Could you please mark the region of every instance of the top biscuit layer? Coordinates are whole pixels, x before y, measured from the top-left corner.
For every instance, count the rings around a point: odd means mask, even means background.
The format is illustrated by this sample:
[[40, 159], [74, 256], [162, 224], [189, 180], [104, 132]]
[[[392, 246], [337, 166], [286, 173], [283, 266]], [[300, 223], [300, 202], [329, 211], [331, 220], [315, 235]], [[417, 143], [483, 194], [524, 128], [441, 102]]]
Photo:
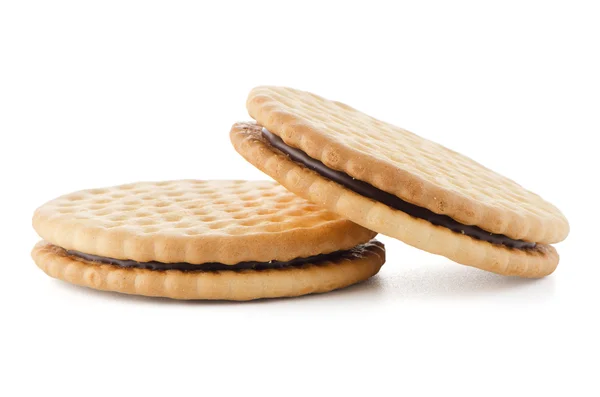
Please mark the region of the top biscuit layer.
[[211, 262], [234, 264], [245, 261], [266, 262], [272, 260], [287, 261], [293, 259], [348, 249], [370, 240], [377, 234], [357, 225], [292, 194], [276, 183], [267, 181], [184, 181], [145, 182], [98, 189], [85, 190], [62, 196], [47, 203], [36, 210], [33, 219], [33, 227], [43, 239], [62, 248], [108, 257], [141, 261], [204, 263]]
[[253, 89], [249, 94], [247, 105], [250, 116], [273, 133], [281, 137], [286, 144], [299, 149], [333, 169], [338, 170], [412, 203], [437, 213], [447, 215], [464, 224], [477, 226], [492, 233], [503, 234], [512, 238], [547, 244], [562, 241], [569, 232], [568, 221], [556, 207], [509, 179], [483, 166], [469, 158], [403, 129], [376, 119], [346, 105], [306, 92], [284, 87], [261, 86]]

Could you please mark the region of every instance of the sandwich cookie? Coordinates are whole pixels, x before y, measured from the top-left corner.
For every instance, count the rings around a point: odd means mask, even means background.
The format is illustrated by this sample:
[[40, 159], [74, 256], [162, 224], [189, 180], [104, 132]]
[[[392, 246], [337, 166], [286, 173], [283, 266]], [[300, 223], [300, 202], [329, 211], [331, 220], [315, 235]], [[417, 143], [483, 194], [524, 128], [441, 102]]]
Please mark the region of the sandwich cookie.
[[295, 296], [329, 291], [351, 285], [375, 275], [386, 260], [383, 244], [373, 239], [375, 233], [292, 194], [276, 183], [268, 181], [183, 181], [148, 182], [75, 192], [50, 201], [36, 210], [33, 219], [33, 226], [43, 240], [34, 247], [32, 256], [36, 264], [50, 276], [75, 284], [97, 289], [132, 294], [180, 299], [208, 299], [241, 300]]
[[244, 158], [294, 193], [376, 232], [391, 236], [420, 249], [444, 256], [456, 262], [501, 274], [528, 277], [541, 277], [554, 272], [560, 258], [551, 244], [563, 240], [569, 232], [568, 221], [556, 207], [509, 179], [452, 150], [400, 128], [369, 116], [347, 105], [306, 92], [288, 88], [263, 86], [252, 89], [247, 101], [248, 112], [257, 123], [237, 123], [231, 128], [230, 137], [234, 147]]

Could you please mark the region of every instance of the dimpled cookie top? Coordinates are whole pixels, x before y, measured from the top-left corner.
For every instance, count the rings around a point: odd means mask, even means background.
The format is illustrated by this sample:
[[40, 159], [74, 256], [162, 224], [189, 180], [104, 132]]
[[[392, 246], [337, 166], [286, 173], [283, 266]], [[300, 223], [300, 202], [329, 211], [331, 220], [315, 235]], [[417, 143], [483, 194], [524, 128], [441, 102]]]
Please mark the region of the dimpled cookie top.
[[513, 181], [446, 147], [418, 136], [406, 130], [373, 118], [340, 102], [332, 101], [310, 93], [289, 88], [262, 86], [252, 90], [248, 97], [247, 106], [249, 113], [258, 123], [283, 139], [287, 145], [297, 148], [331, 168], [345, 173], [411, 203], [448, 216], [466, 225], [475, 225], [490, 232], [528, 241], [548, 244], [563, 240], [569, 232], [568, 221], [556, 207]]
[[148, 261], [202, 263], [212, 262], [230, 264], [246, 261], [266, 262], [272, 260], [284, 261], [347, 249], [368, 241], [377, 234], [336, 215], [319, 208], [270, 181], [218, 181], [183, 180], [179, 181], [144, 182], [98, 189], [83, 190], [62, 196], [47, 203], [36, 210], [33, 219], [33, 227], [44, 240], [63, 248], [100, 256], [144, 262]]

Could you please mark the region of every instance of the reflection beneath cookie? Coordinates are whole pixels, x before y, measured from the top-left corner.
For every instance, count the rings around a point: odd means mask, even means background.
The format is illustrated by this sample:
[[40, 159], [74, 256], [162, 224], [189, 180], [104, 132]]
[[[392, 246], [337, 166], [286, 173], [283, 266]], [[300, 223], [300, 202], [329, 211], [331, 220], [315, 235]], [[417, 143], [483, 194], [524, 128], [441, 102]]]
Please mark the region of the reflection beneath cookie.
[[441, 263], [433, 265], [422, 264], [411, 266], [404, 264], [389, 262], [379, 275], [385, 281], [382, 286], [385, 295], [402, 299], [455, 298], [482, 296], [491, 296], [509, 299], [527, 294], [528, 299], [545, 299], [553, 296], [555, 288], [555, 282], [552, 276], [539, 279], [527, 279], [500, 275], [473, 268], [451, 263]]

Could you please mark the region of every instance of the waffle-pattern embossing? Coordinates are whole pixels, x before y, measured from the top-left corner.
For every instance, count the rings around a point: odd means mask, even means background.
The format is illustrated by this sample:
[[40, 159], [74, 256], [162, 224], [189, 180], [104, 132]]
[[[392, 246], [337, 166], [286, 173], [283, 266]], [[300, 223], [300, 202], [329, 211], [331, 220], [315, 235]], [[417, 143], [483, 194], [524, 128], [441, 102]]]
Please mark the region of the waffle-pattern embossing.
[[286, 144], [299, 149], [331, 168], [342, 171], [404, 200], [438, 213], [447, 215], [464, 224], [476, 225], [485, 230], [517, 239], [548, 244], [562, 241], [569, 232], [568, 221], [556, 207], [513, 181], [446, 147], [418, 136], [406, 130], [371, 117], [347, 105], [306, 92], [284, 87], [261, 86], [252, 90], [246, 103], [250, 116], [273, 133], [281, 137]]
[[542, 277], [554, 272], [560, 257], [551, 245], [537, 244], [535, 249], [523, 250], [509, 248], [503, 245], [496, 245], [470, 237], [410, 216], [402, 212], [360, 195], [296, 163], [268, 144], [261, 134], [261, 127], [252, 123], [237, 123], [231, 128], [230, 137], [234, 148], [249, 162], [276, 180], [292, 192], [329, 210], [337, 213], [367, 228], [400, 240], [417, 248], [446, 257], [456, 262], [501, 274], [525, 277]]
[[148, 261], [201, 263], [210, 262], [233, 264], [245, 261], [266, 262], [272, 260], [288, 261], [300, 257], [305, 257], [348, 249], [372, 239], [376, 234], [293, 194], [272, 181], [221, 181], [179, 180], [180, 181], [145, 182], [98, 189], [85, 190], [65, 195], [49, 202], [37, 209], [33, 218], [33, 227], [43, 239], [57, 246], [90, 254], [121, 259], [130, 259], [142, 262]]

